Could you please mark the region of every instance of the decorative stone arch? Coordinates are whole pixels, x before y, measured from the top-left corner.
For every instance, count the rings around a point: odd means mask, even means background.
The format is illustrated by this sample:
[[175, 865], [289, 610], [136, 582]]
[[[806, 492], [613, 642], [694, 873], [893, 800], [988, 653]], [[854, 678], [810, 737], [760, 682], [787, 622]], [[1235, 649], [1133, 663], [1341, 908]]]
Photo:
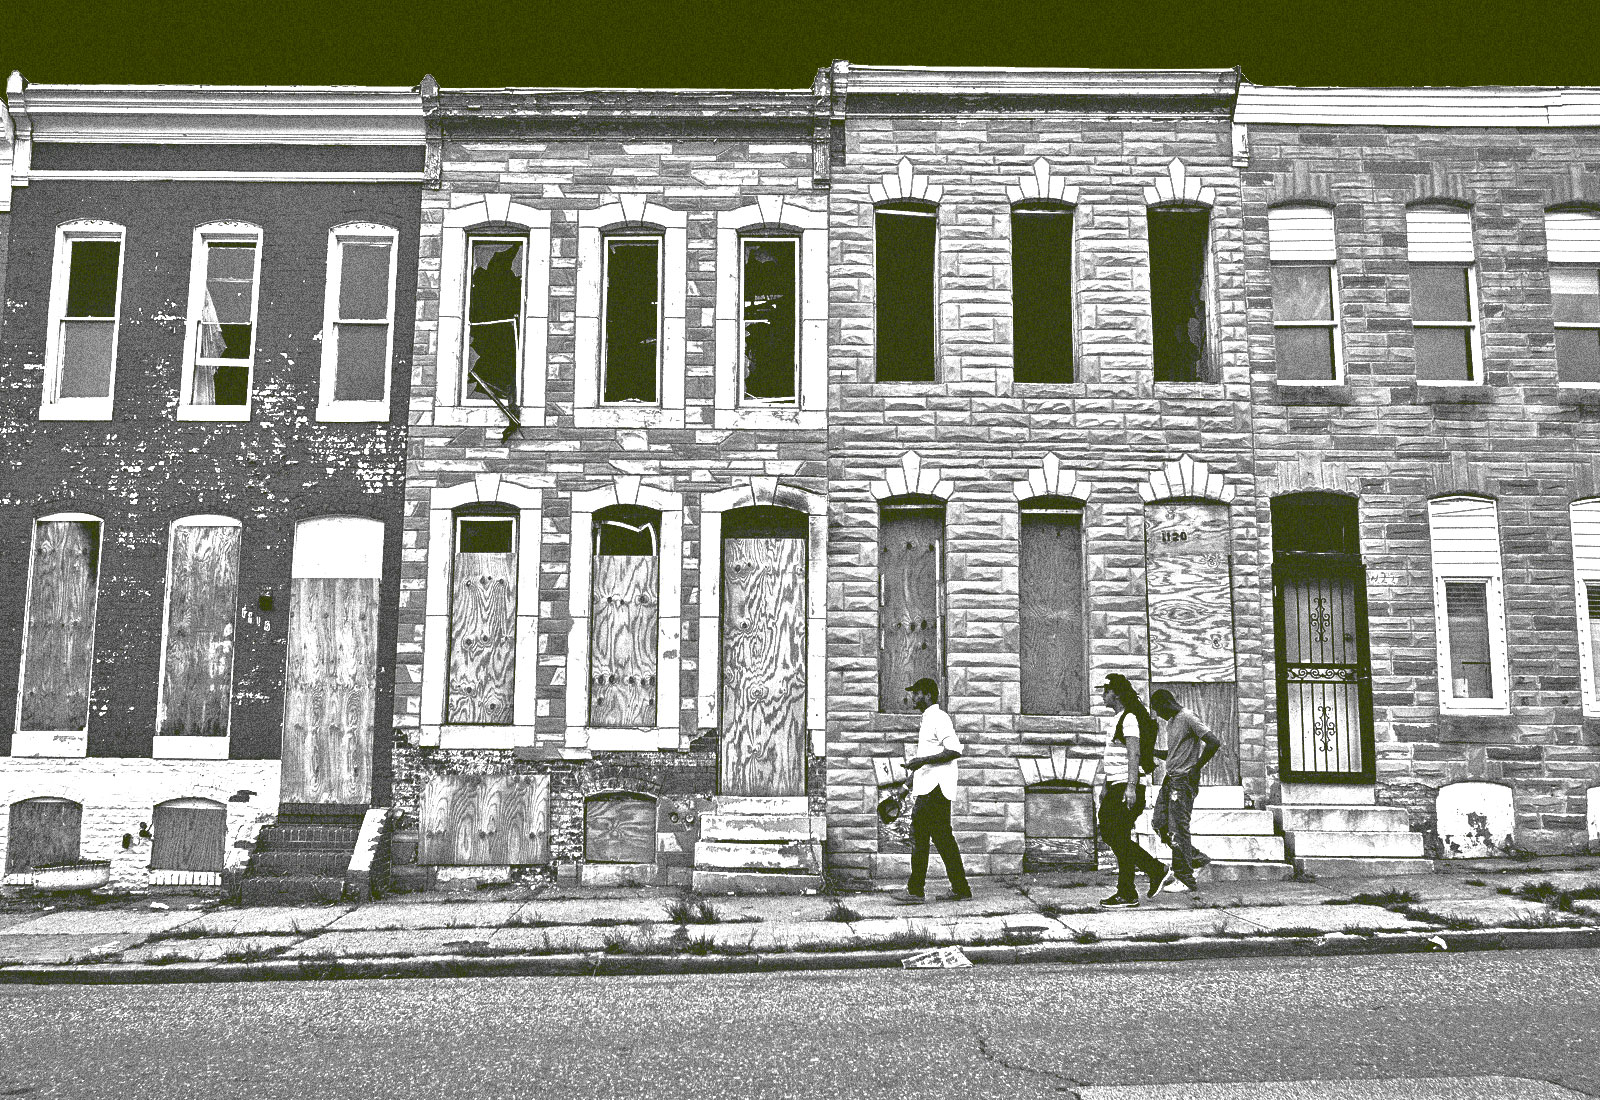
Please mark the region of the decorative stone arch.
[[1031, 172], [1022, 173], [1017, 183], [1006, 187], [1007, 200], [1013, 205], [1032, 202], [1053, 202], [1068, 206], [1077, 206], [1080, 188], [1052, 175], [1051, 167], [1045, 158], [1041, 157], [1034, 162]]
[[[568, 584], [570, 621], [565, 675], [566, 701], [565, 747], [575, 751], [651, 751], [683, 748], [679, 717], [680, 695], [683, 534], [683, 494], [646, 485], [639, 475], [618, 476], [611, 484], [572, 493]], [[597, 727], [588, 725], [588, 685], [593, 569], [593, 519], [595, 512], [619, 504], [639, 505], [659, 511], [661, 518], [658, 607], [656, 721], [654, 727], [636, 728]]]
[[495, 406], [464, 405], [460, 397], [464, 351], [469, 229], [479, 226], [510, 226], [527, 233], [528, 245], [525, 253], [522, 361], [519, 367], [519, 419], [524, 426], [537, 426], [545, 423], [545, 386], [549, 307], [550, 231], [551, 211], [513, 202], [507, 194], [454, 193], [451, 207], [444, 215], [439, 279], [434, 424], [496, 425], [504, 416]]
[[1059, 456], [1052, 452], [1046, 454], [1039, 466], [1029, 471], [1026, 477], [1013, 482], [1013, 494], [1018, 503], [1040, 497], [1060, 497], [1086, 503], [1092, 490], [1086, 482], [1081, 482], [1074, 470], [1062, 466]]
[[[781, 196], [758, 196], [755, 203], [717, 214], [717, 278], [715, 302], [715, 425], [719, 428], [825, 428], [827, 403], [827, 335], [828, 297], [827, 212], [803, 207]], [[795, 232], [800, 238], [798, 395], [795, 407], [739, 407], [740, 368], [741, 266], [740, 237], [754, 229]]]
[[1166, 174], [1157, 177], [1153, 184], [1144, 187], [1144, 196], [1147, 206], [1172, 205], [1194, 205], [1213, 207], [1217, 204], [1215, 188], [1204, 184], [1194, 176], [1180, 158], [1175, 158], [1168, 164]]
[[[534, 743], [537, 688], [537, 640], [542, 512], [542, 491], [499, 474], [485, 473], [453, 486], [436, 488], [430, 493], [421, 715], [422, 745], [450, 748], [511, 748]], [[455, 509], [473, 503], [501, 503], [517, 509], [518, 523], [515, 664], [512, 725], [447, 725], [445, 718], [450, 638], [450, 616]]]
[[[650, 203], [645, 194], [623, 194], [599, 207], [579, 211], [575, 309], [574, 424], [579, 427], [682, 427], [685, 421], [685, 353], [687, 268], [686, 235], [687, 213]], [[602, 315], [605, 233], [618, 229], [659, 231], [663, 237], [661, 308], [660, 388], [658, 405], [645, 407], [602, 406], [600, 387], [602, 343]]]
[[1150, 474], [1146, 482], [1139, 487], [1141, 499], [1147, 504], [1180, 499], [1204, 500], [1230, 505], [1235, 497], [1235, 490], [1221, 473], [1212, 471], [1207, 464], [1186, 454]]
[[720, 625], [722, 594], [722, 519], [725, 511], [767, 504], [787, 508], [807, 515], [806, 672], [806, 728], [813, 756], [825, 754], [826, 712], [827, 496], [780, 483], [775, 476], [750, 478], [745, 483], [701, 496], [698, 728], [704, 731], [717, 729], [720, 718]]
[[944, 189], [942, 185], [931, 183], [928, 177], [916, 172], [909, 158], [902, 157], [894, 172], [883, 175], [880, 181], [869, 185], [869, 195], [874, 205], [899, 202], [918, 202], [937, 205], [941, 201]]
[[916, 451], [907, 451], [900, 457], [899, 464], [886, 470], [884, 478], [871, 481], [870, 487], [873, 498], [879, 502], [894, 497], [919, 495], [935, 497], [948, 502], [954, 493], [954, 484], [941, 477], [936, 470], [924, 466], [922, 457]]

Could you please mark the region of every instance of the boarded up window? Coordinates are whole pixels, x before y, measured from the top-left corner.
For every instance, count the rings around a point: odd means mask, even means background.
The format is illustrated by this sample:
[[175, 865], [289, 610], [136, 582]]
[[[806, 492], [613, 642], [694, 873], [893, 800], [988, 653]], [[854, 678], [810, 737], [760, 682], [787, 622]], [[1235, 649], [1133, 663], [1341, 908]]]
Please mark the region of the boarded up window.
[[191, 403], [198, 405], [244, 405], [248, 401], [254, 344], [259, 241], [207, 240], [203, 254], [205, 267], [198, 322], [197, 355], [192, 377]]
[[943, 574], [944, 508], [941, 501], [888, 502], [881, 506], [879, 556], [880, 584], [880, 711], [888, 713], [916, 713], [905, 689], [921, 677], [931, 677], [943, 684]]
[[878, 208], [875, 218], [876, 250], [876, 380], [882, 382], [931, 382], [936, 380], [935, 331], [935, 275], [937, 220], [935, 209]]
[[743, 403], [793, 405], [797, 394], [798, 330], [797, 317], [799, 242], [791, 238], [762, 238], [743, 240], [742, 289], [743, 388], [741, 396]]
[[524, 286], [524, 239], [473, 238], [470, 244], [471, 265], [468, 308], [468, 339], [463, 392], [467, 402], [516, 403], [518, 366], [520, 357]]
[[166, 736], [224, 736], [228, 735], [234, 647], [234, 626], [241, 530], [238, 524], [204, 519], [175, 523], [171, 534], [167, 592], [166, 642], [162, 670], [159, 732]]
[[456, 546], [452, 579], [447, 722], [466, 724], [508, 725], [513, 722], [517, 564], [517, 519], [512, 515], [457, 515], [456, 520]]
[[121, 240], [78, 239], [69, 241], [68, 280], [65, 303], [59, 322], [59, 362], [55, 398], [105, 398], [111, 395], [122, 248]]
[[1206, 268], [1209, 216], [1207, 210], [1186, 208], [1155, 208], [1148, 211], [1148, 224], [1154, 353], [1154, 379], [1159, 382], [1200, 382], [1209, 380], [1206, 296]]
[[1014, 381], [1026, 383], [1069, 383], [1073, 381], [1072, 333], [1072, 211], [1062, 208], [1018, 208], [1012, 211]]
[[384, 401], [387, 396], [393, 287], [393, 240], [369, 235], [336, 237], [331, 268], [337, 286], [329, 297], [333, 312], [330, 321], [334, 363], [333, 398], [337, 401]]
[[607, 794], [590, 797], [585, 803], [585, 859], [590, 862], [631, 863], [654, 863], [656, 859], [656, 801], [651, 797], [629, 794]]
[[153, 838], [150, 867], [154, 870], [218, 872], [223, 871], [226, 836], [226, 810], [222, 804], [206, 799], [173, 799], [154, 807], [151, 825]]
[[101, 522], [90, 517], [42, 519], [35, 524], [29, 581], [19, 729], [26, 731], [84, 731], [87, 725], [97, 599], [98, 557]]
[[1020, 641], [1021, 703], [1023, 714], [1082, 714], [1088, 711], [1087, 634], [1085, 627], [1081, 510], [1067, 501], [1029, 503], [1022, 508], [1020, 536]]
[[619, 505], [595, 514], [591, 615], [590, 678], [590, 725], [612, 727], [652, 727], [656, 724], [659, 556], [660, 514], [649, 509]]
[[13, 803], [9, 810], [7, 851], [5, 874], [23, 874], [37, 867], [73, 863], [79, 860], [82, 811], [81, 805], [69, 800], [56, 798], [37, 798]]
[[1095, 868], [1097, 861], [1097, 835], [1093, 791], [1084, 787], [1061, 784], [1029, 787], [1025, 792], [1025, 829], [1024, 871]]
[[520, 866], [549, 863], [550, 776], [541, 774], [478, 776], [435, 773], [427, 777], [422, 793], [419, 828], [421, 842], [420, 863], [433, 865]]
[[604, 332], [605, 336], [603, 402], [658, 402], [662, 242], [659, 238], [611, 238], [605, 240]]

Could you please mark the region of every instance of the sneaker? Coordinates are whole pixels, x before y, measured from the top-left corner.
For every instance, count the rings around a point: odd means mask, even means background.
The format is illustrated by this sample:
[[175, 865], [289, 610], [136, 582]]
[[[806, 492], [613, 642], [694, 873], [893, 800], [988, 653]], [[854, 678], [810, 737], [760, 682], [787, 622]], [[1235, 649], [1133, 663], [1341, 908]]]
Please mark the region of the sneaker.
[[1175, 872], [1169, 869], [1167, 873], [1153, 890], [1151, 896], [1155, 896], [1161, 893], [1177, 893], [1188, 892], [1192, 887], [1184, 883]]
[[1136, 896], [1124, 895], [1119, 892], [1099, 902], [1100, 907], [1110, 909], [1132, 908], [1139, 906], [1139, 900]]
[[972, 899], [973, 895], [970, 889], [963, 891], [952, 890], [940, 895], [938, 900], [945, 901], [959, 901]]
[[1195, 851], [1191, 863], [1194, 869], [1198, 870], [1213, 862], [1212, 858], [1199, 851]]
[[1164, 866], [1159, 874], [1149, 876], [1149, 885], [1146, 894], [1147, 898], [1153, 898], [1159, 894], [1163, 883], [1167, 878], [1171, 877], [1171, 871]]
[[914, 905], [923, 904], [926, 899], [923, 893], [908, 890], [897, 896], [896, 900], [899, 904], [908, 905]]

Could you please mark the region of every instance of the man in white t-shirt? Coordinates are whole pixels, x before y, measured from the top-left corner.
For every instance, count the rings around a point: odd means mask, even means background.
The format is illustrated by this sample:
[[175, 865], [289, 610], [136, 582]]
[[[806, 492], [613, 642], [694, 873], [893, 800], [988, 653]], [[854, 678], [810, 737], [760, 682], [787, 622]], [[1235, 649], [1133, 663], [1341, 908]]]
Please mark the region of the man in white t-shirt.
[[951, 803], [958, 784], [957, 763], [963, 749], [947, 713], [938, 705], [939, 687], [935, 680], [923, 677], [907, 688], [913, 703], [922, 714], [917, 747], [904, 766], [912, 773], [912, 793], [916, 798], [912, 818], [912, 867], [907, 889], [907, 901], [922, 902], [931, 844], [938, 849], [955, 899], [972, 897], [951, 826]]

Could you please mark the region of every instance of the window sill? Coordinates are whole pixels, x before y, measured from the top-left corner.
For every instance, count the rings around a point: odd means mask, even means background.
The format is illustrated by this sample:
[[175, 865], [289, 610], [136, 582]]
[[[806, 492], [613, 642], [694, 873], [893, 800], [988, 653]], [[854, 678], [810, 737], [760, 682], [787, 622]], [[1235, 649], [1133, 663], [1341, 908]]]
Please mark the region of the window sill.
[[225, 736], [166, 736], [158, 735], [153, 738], [152, 759], [181, 759], [212, 760], [227, 759], [229, 755], [229, 738]]
[[1568, 384], [1560, 384], [1554, 395], [1555, 404], [1566, 406], [1600, 407], [1600, 385], [1592, 384]]
[[316, 413], [316, 421], [326, 423], [387, 422], [391, 416], [388, 401], [347, 401], [318, 406]]
[[108, 398], [94, 398], [59, 401], [40, 405], [39, 421], [109, 421], [113, 419], [112, 400]]
[[1469, 404], [1489, 404], [1494, 402], [1494, 390], [1480, 383], [1432, 383], [1418, 380], [1416, 384], [1417, 401], [1421, 403], [1440, 404], [1458, 403]]
[[[494, 405], [436, 405], [432, 411], [432, 423], [441, 426], [505, 427], [508, 422], [504, 414]], [[524, 427], [541, 426], [544, 422], [544, 407], [523, 405], [518, 407], [519, 420]]]
[[1285, 382], [1280, 380], [1274, 383], [1273, 398], [1276, 404], [1287, 406], [1314, 406], [1319, 405], [1338, 406], [1354, 404], [1354, 397], [1349, 387], [1340, 382]]
[[683, 428], [686, 422], [683, 408], [672, 409], [657, 407], [628, 407], [607, 406], [603, 407], [575, 407], [573, 411], [574, 425], [581, 428]]
[[654, 752], [679, 749], [680, 733], [676, 727], [619, 728], [611, 727], [569, 727], [567, 741], [570, 747], [578, 740], [591, 752]]
[[251, 418], [251, 409], [249, 403], [241, 406], [231, 405], [180, 405], [175, 418], [180, 421], [205, 422], [248, 422]]
[[1458, 704], [1452, 705], [1440, 704], [1440, 719], [1508, 717], [1510, 713], [1509, 703], [1499, 702], [1490, 702], [1480, 706], [1470, 706]]
[[1011, 391], [1012, 397], [1023, 399], [1057, 399], [1071, 397], [1084, 397], [1088, 395], [1088, 384], [1080, 380], [1058, 383], [1024, 382], [1013, 381]]
[[1156, 380], [1153, 385], [1156, 397], [1178, 397], [1219, 398], [1224, 397], [1226, 392], [1224, 384], [1220, 382], [1181, 382]]
[[422, 727], [421, 745], [428, 747], [455, 749], [510, 750], [535, 743], [535, 731], [533, 725], [484, 725], [444, 724], [435, 726], [429, 725]]
[[54, 758], [83, 758], [87, 756], [87, 730], [54, 732], [36, 731], [17, 731], [12, 735], [11, 757]]
[[714, 411], [714, 427], [720, 429], [826, 430], [827, 425], [827, 414], [825, 410], [812, 410], [784, 407], [745, 407], [732, 409], [719, 408]]

